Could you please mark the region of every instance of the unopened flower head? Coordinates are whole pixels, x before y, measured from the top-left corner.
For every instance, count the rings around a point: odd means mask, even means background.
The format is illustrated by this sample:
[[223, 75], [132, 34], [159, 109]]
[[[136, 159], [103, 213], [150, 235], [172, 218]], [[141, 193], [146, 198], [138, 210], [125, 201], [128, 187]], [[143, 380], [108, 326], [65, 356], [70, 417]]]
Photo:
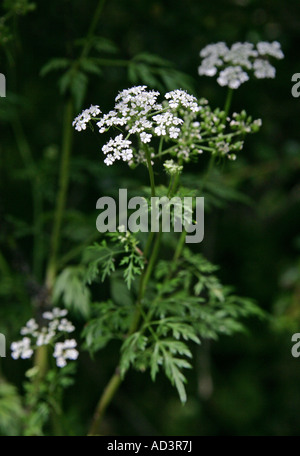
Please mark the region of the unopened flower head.
[[222, 86], [227, 86], [233, 89], [237, 89], [241, 84], [249, 80], [249, 72], [253, 72], [254, 76], [259, 79], [268, 78], [274, 78], [276, 73], [275, 69], [268, 60], [268, 58], [282, 59], [284, 56], [279, 42], [276, 41], [272, 42], [258, 42], [255, 49], [254, 44], [247, 42], [242, 43], [240, 42], [234, 43], [230, 48], [223, 42], [208, 45], [199, 53], [203, 60], [201, 64], [198, 68], [199, 75], [213, 76], [217, 75], [217, 82]]
[[181, 173], [183, 169], [183, 166], [178, 164], [179, 163], [175, 163], [173, 159], [169, 160], [166, 160], [163, 166], [168, 174], [171, 175], [177, 175]]

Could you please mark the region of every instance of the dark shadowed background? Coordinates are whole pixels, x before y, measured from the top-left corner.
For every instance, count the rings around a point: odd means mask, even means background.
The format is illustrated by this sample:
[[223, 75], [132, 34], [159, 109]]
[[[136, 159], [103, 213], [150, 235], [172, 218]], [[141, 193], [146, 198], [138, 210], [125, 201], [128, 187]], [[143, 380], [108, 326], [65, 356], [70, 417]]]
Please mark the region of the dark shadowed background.
[[[227, 92], [212, 78], [198, 76], [199, 52], [207, 44], [222, 41], [232, 44], [237, 41], [280, 41], [286, 59], [274, 63], [278, 73], [275, 80], [250, 80], [234, 93], [232, 110], [244, 110], [263, 121], [261, 132], [248, 139], [236, 162], [220, 166], [223, 178], [211, 176], [206, 196], [212, 203], [206, 213], [204, 242], [196, 248], [219, 267], [222, 280], [233, 286], [239, 295], [253, 298], [270, 316], [264, 321], [247, 322], [248, 334], [204, 344], [200, 351], [195, 350], [195, 369], [188, 374], [188, 402], [182, 407], [173, 389], [162, 376], [153, 384], [146, 374], [131, 372], [107, 413], [105, 429], [108, 434], [126, 435], [300, 435], [300, 360], [291, 356], [291, 335], [300, 330], [300, 150], [299, 124], [300, 100], [291, 96], [292, 75], [300, 71], [299, 51], [300, 45], [300, 1], [258, 0], [204, 1], [112, 0], [106, 2], [95, 33], [105, 39], [98, 55], [107, 61], [100, 74], [87, 73], [86, 90], [78, 101], [77, 112], [91, 104], [99, 104], [104, 112], [111, 108], [118, 90], [148, 81], [162, 88], [179, 88], [181, 83], [198, 97], [205, 96], [213, 107], [223, 106]], [[66, 94], [62, 94], [58, 82], [62, 73], [59, 69], [42, 76], [41, 69], [52, 58], [75, 58], [80, 51], [77, 41], [85, 36], [97, 4], [96, 0], [54, 0], [50, 2], [36, 2], [36, 9], [23, 16], [17, 14], [10, 23], [12, 38], [7, 40], [0, 26], [0, 70], [7, 78], [7, 97], [0, 100], [0, 331], [6, 335], [8, 344], [17, 338], [19, 329], [31, 315], [44, 277], [55, 198]], [[100, 137], [91, 133], [74, 133], [71, 163], [71, 178], [63, 229], [62, 255], [95, 231], [95, 205], [98, 198], [126, 185], [137, 188], [148, 177], [138, 169], [130, 171], [124, 165], [107, 168], [103, 163]], [[67, 391], [64, 403], [65, 424], [69, 434], [84, 435], [100, 391], [110, 376], [118, 356], [117, 348], [112, 343], [91, 362], [87, 352], [80, 355], [75, 384]], [[154, 72], [154, 81], [142, 65], [137, 69], [128, 63], [143, 53], [154, 54], [169, 61], [178, 72], [170, 79]], [[30, 367], [30, 361], [12, 361], [7, 357], [0, 360], [0, 375], [23, 391], [24, 372]], [[189, 170], [193, 178], [200, 179], [207, 162], [205, 157]], [[94, 290], [100, 301], [109, 291], [106, 284]], [[85, 324], [79, 316], [73, 315], [79, 328]], [[38, 222], [33, 223], [35, 210], [39, 213]]]

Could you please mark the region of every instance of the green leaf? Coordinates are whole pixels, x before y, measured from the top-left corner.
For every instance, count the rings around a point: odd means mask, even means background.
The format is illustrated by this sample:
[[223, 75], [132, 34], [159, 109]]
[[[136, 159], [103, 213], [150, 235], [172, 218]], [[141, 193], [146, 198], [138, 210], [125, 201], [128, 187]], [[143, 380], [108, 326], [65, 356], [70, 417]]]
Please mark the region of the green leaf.
[[120, 266], [128, 264], [124, 271], [124, 278], [128, 288], [129, 290], [133, 281], [137, 275], [140, 275], [144, 267], [144, 261], [142, 257], [134, 252], [131, 252], [131, 254], [123, 257], [120, 263]]
[[102, 52], [106, 53], [115, 54], [118, 50], [118, 48], [115, 43], [111, 40], [107, 38], [103, 37], [94, 37], [93, 46], [98, 52], [102, 53]]
[[84, 252], [83, 256], [83, 260], [84, 264], [87, 264], [87, 267], [84, 280], [90, 285], [101, 273], [101, 281], [103, 282], [115, 269], [115, 255], [123, 251], [124, 250], [119, 250], [115, 247], [108, 246], [105, 240], [100, 244], [96, 243], [92, 246], [87, 247]]
[[147, 343], [147, 337], [142, 334], [142, 333], [138, 331], [129, 336], [122, 345], [121, 350], [120, 372], [122, 377], [123, 377], [131, 365], [133, 365], [140, 359], [141, 355], [145, 350]]
[[92, 305], [93, 316], [86, 325], [81, 335], [85, 338], [85, 347], [91, 352], [95, 352], [104, 347], [111, 339], [122, 339], [129, 328], [131, 323], [132, 315], [134, 308], [132, 305], [118, 305], [110, 300], [106, 302], [96, 303]]
[[85, 72], [98, 75], [102, 74], [102, 70], [99, 68], [99, 64], [95, 63], [97, 62], [91, 58], [85, 58], [80, 60], [80, 68]]
[[53, 301], [57, 302], [61, 299], [66, 307], [67, 308], [80, 314], [86, 318], [89, 316], [90, 308], [90, 290], [86, 287], [84, 278], [85, 270], [82, 266], [71, 266], [64, 269], [57, 278], [54, 286], [53, 295]]
[[44, 77], [46, 75], [50, 72], [52, 71], [63, 70], [69, 67], [71, 63], [70, 59], [64, 58], [53, 58], [42, 67], [40, 71], [40, 76]]
[[0, 434], [7, 436], [14, 436], [19, 435], [21, 431], [22, 419], [25, 415], [25, 412], [22, 407], [21, 400], [19, 396], [16, 388], [12, 385], [6, 382], [0, 381]]

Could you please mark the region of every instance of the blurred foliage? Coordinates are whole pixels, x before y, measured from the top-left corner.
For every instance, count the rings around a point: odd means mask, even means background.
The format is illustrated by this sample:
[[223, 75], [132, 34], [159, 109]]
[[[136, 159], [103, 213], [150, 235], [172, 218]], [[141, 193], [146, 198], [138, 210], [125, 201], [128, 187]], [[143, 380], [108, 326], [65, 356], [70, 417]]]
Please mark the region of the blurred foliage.
[[[187, 88], [196, 94], [208, 98], [212, 106], [224, 106], [225, 91], [212, 79], [197, 76], [200, 49], [211, 42], [279, 40], [286, 57], [277, 67], [277, 79], [268, 81], [251, 81], [243, 85], [233, 99], [233, 109], [239, 111], [245, 107], [253, 116], [262, 118], [263, 126], [259, 134], [249, 140], [246, 147], [234, 164], [220, 163], [205, 183], [204, 193], [207, 200], [204, 241], [196, 248], [212, 262], [219, 265], [222, 282], [233, 284], [239, 294], [255, 300], [260, 307], [272, 315], [271, 321], [251, 322], [248, 335], [237, 335], [230, 339], [221, 337], [218, 343], [206, 343], [192, 353], [197, 361], [197, 376], [188, 371], [187, 402], [183, 408], [166, 381], [159, 373], [155, 384], [142, 373], [131, 372], [108, 412], [105, 422], [106, 432], [111, 434], [170, 435], [300, 435], [299, 400], [300, 361], [291, 357], [291, 335], [300, 329], [300, 168], [299, 101], [291, 96], [291, 76], [299, 71], [297, 53], [299, 47], [300, 5], [298, 0], [290, 0], [288, 5], [279, 0], [238, 0], [206, 2], [170, 0], [138, 0], [106, 2], [88, 56], [82, 55], [86, 42], [84, 38], [97, 0], [37, 2], [3, 1], [0, 22], [0, 70], [7, 78], [7, 97], [0, 100], [0, 297], [0, 332], [5, 334], [9, 343], [17, 337], [19, 329], [41, 301], [55, 199], [62, 132], [63, 110], [68, 94], [75, 94], [77, 107], [98, 103], [103, 110], [110, 109], [115, 92], [132, 84], [143, 83], [162, 89]], [[76, 246], [97, 241], [94, 226], [96, 217], [95, 204], [99, 196], [111, 194], [123, 185], [128, 188], [143, 187], [147, 175], [139, 168], [130, 176], [125, 174], [123, 167], [111, 167], [109, 174], [100, 157], [101, 144], [93, 134], [83, 137], [76, 135], [71, 163], [68, 210], [64, 218], [60, 272], [65, 264], [78, 260], [82, 252]], [[69, 434], [82, 435], [86, 433], [100, 389], [104, 387], [118, 359], [118, 349], [112, 340], [108, 350], [96, 355], [93, 364], [85, 352], [80, 356], [75, 385], [68, 389], [62, 408], [64, 428]], [[25, 410], [17, 391], [23, 392], [23, 377], [30, 364], [13, 361], [8, 357], [1, 360], [0, 393], [0, 435], [15, 435], [21, 432]], [[67, 293], [67, 280], [76, 281], [82, 272], [71, 265], [58, 284], [57, 294]], [[204, 155], [203, 162], [189, 167], [189, 180], [198, 182], [207, 163]], [[108, 284], [96, 284], [92, 288], [102, 301], [108, 299], [110, 292]], [[32, 428], [50, 411], [42, 404]], [[74, 308], [73, 316], [79, 328], [85, 326], [82, 318]], [[76, 300], [86, 302], [86, 290], [78, 289]], [[156, 404], [160, 404], [159, 416]]]

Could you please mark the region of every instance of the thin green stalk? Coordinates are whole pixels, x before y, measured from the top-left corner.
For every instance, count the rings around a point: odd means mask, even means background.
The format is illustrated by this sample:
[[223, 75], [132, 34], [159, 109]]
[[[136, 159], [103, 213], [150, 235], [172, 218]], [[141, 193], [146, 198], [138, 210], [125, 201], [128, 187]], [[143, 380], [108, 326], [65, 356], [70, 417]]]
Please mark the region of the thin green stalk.
[[[210, 159], [207, 171], [202, 181], [202, 183], [200, 187], [200, 193], [201, 195], [203, 191], [208, 178], [212, 170], [214, 163], [215, 159], [215, 155], [212, 154], [210, 158]], [[229, 88], [228, 89], [224, 109], [226, 116], [228, 115], [231, 106], [233, 93], [233, 89]], [[211, 150], [213, 151], [214, 149], [210, 147], [202, 146], [199, 144], [202, 149], [207, 150]], [[237, 133], [231, 133], [229, 134], [223, 135], [222, 138], [224, 138], [227, 136], [233, 136]]]
[[46, 345], [42, 345], [35, 351], [34, 364], [38, 369], [38, 371], [34, 379], [35, 394], [38, 395], [39, 386], [40, 382], [45, 376], [47, 372], [48, 368], [48, 348]]
[[228, 115], [232, 100], [233, 93], [233, 89], [229, 88], [228, 87], [227, 97], [225, 103], [224, 111], [225, 111], [226, 116]]
[[161, 159], [163, 144], [163, 137], [161, 136], [159, 144], [158, 153], [158, 155]]
[[[98, 435], [100, 426], [107, 407], [112, 400], [122, 381], [118, 366], [115, 372], [109, 381], [98, 403], [88, 435], [93, 436]], [[159, 251], [161, 235], [161, 230], [156, 239], [151, 256], [145, 274], [141, 277], [140, 284], [139, 293], [136, 306], [136, 311], [130, 328], [127, 336], [131, 335], [137, 330], [141, 315], [141, 303], [145, 293], [147, 285], [151, 275]]]
[[82, 51], [80, 58], [83, 58], [87, 56], [91, 48], [93, 41], [93, 36], [104, 6], [106, 0], [100, 0], [95, 11], [90, 27], [87, 34], [86, 43]]
[[144, 251], [144, 257], [147, 259], [149, 251], [151, 247], [152, 243], [155, 233], [156, 232], [150, 232], [149, 236], [148, 237], [146, 245]]
[[151, 276], [159, 251], [162, 234], [161, 228], [160, 230], [157, 234], [156, 238], [152, 252], [148, 265], [145, 271], [145, 273], [142, 279], [140, 289], [138, 300], [138, 302], [141, 302], [144, 296], [148, 282]]
[[187, 233], [184, 229], [181, 234], [178, 242], [177, 245], [172, 261], [172, 265], [173, 263], [175, 265], [180, 256], [184, 246]]
[[115, 374], [111, 378], [106, 387], [99, 401], [94, 415], [92, 424], [88, 434], [90, 436], [94, 436], [99, 435], [99, 430], [102, 419], [107, 408], [113, 398], [119, 387], [122, 381], [119, 371], [117, 367]]
[[212, 171], [215, 159], [215, 155], [211, 155], [208, 166], [207, 170], [200, 186], [200, 187], [199, 191], [201, 195], [202, 194], [209, 176], [210, 176], [211, 171]]
[[16, 116], [12, 122], [12, 126], [18, 147], [21, 156], [25, 166], [30, 172], [31, 189], [33, 204], [33, 275], [38, 278], [40, 276], [42, 264], [43, 246], [43, 240], [41, 222], [41, 216], [43, 204], [42, 197], [42, 193], [40, 188], [39, 171], [34, 159], [28, 142], [19, 118]]
[[[153, 169], [151, 161], [150, 153], [148, 148], [146, 148], [145, 151], [149, 176], [150, 180], [151, 190], [151, 196], [154, 197], [156, 196], [155, 185], [155, 183]], [[149, 250], [150, 250], [155, 232], [150, 232], [147, 241], [144, 251], [144, 255], [146, 259], [147, 258]]]
[[[171, 263], [170, 269], [167, 275], [164, 280], [164, 285], [170, 279], [176, 268], [176, 264], [181, 254], [184, 245], [187, 232], [183, 229], [176, 247]], [[178, 174], [170, 180], [170, 184], [173, 183], [169, 187], [168, 197], [173, 196], [176, 191], [179, 181], [180, 174]], [[147, 325], [151, 319], [155, 308], [155, 304], [159, 296], [159, 293], [155, 299], [150, 309], [144, 319], [145, 324]], [[179, 164], [182, 165], [182, 160], [179, 160]]]
[[60, 245], [61, 231], [63, 216], [65, 208], [67, 192], [69, 180], [69, 166], [72, 143], [72, 120], [74, 116], [73, 107], [73, 102], [71, 98], [66, 103], [63, 127], [63, 136], [62, 153], [60, 166], [59, 187], [56, 204], [50, 247], [50, 253], [49, 260], [46, 272], [46, 284], [49, 290], [51, 290], [53, 286], [56, 274], [57, 264], [57, 258]]
[[151, 196], [154, 197], [156, 196], [155, 188], [155, 184], [154, 177], [153, 168], [151, 163], [151, 159], [150, 152], [148, 147], [146, 147], [145, 150], [146, 157], [148, 169], [150, 179], [151, 191]]
[[[57, 258], [60, 245], [61, 229], [62, 222], [65, 206], [69, 180], [69, 170], [70, 156], [72, 144], [72, 121], [74, 117], [72, 96], [70, 97], [67, 102], [65, 110], [63, 129], [63, 141], [61, 163], [60, 167], [59, 188], [56, 204], [50, 248], [50, 255], [46, 273], [46, 284], [50, 291], [53, 286], [56, 274], [57, 266]], [[74, 65], [76, 66], [81, 59], [86, 57], [91, 49], [93, 37], [98, 22], [106, 0], [99, 0], [98, 4], [88, 31], [86, 41], [79, 58]]]
[[[56, 201], [56, 205], [50, 243], [50, 251], [48, 264], [46, 270], [46, 276], [45, 281], [47, 288], [51, 291], [53, 287], [57, 271], [58, 263], [58, 257], [61, 240], [61, 230], [66, 203], [69, 181], [69, 176], [70, 160], [73, 136], [72, 121], [74, 117], [73, 99], [70, 95], [65, 106], [63, 125], [63, 134], [62, 149], [59, 176], [59, 188]], [[87, 35], [86, 41], [79, 58], [74, 64], [74, 68], [81, 59], [86, 57], [90, 50], [92, 45], [92, 39], [101, 13], [106, 0], [100, 0], [97, 7]], [[40, 346], [36, 353], [35, 364], [39, 369], [39, 373], [37, 379], [37, 385], [47, 372], [48, 366], [48, 355], [46, 350]]]
[[[127, 336], [133, 334], [138, 328], [142, 312], [141, 305], [146, 291], [147, 285], [151, 276], [159, 251], [162, 233], [160, 227], [160, 230], [157, 234], [148, 264], [140, 278], [139, 290], [136, 305], [136, 309], [131, 326], [129, 329]], [[118, 366], [115, 372], [109, 381], [98, 403], [88, 435], [92, 436], [99, 434], [99, 429], [105, 412], [107, 407], [113, 398], [122, 381]], [[154, 197], [156, 193], [155, 190], [155, 185], [154, 176], [149, 149], [145, 149], [145, 150], [151, 187], [151, 195]], [[152, 231], [149, 235], [147, 244], [144, 251], [144, 255], [148, 254], [152, 244], [154, 234]]]
[[[215, 159], [215, 155], [212, 154], [210, 158], [210, 159], [207, 171], [202, 181], [202, 183], [200, 187], [200, 193], [201, 195], [203, 191], [208, 178], [212, 170], [214, 163]], [[233, 93], [233, 89], [229, 88], [228, 89], [224, 109], [226, 116], [228, 115], [231, 106]], [[213, 148], [202, 146], [200, 145], [201, 148], [205, 150], [213, 150]], [[231, 134], [223, 135], [224, 139], [227, 136], [232, 136], [236, 134], [234, 133], [229, 133]]]

